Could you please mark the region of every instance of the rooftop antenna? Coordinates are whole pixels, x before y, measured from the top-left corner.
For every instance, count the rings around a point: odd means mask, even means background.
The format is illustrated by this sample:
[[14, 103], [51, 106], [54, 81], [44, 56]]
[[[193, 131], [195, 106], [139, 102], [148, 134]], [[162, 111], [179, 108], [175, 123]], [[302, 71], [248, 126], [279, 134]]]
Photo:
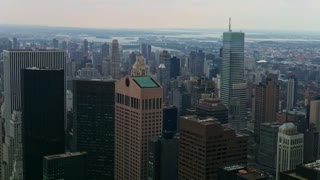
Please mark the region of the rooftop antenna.
[[232, 32], [231, 27], [231, 17], [229, 17], [229, 32]]

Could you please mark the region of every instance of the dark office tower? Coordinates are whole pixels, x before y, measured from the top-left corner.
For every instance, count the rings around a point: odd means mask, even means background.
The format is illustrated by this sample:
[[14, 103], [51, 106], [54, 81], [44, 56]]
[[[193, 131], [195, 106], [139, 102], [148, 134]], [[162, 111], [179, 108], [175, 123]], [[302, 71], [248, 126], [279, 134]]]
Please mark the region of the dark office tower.
[[113, 179], [114, 169], [114, 103], [115, 81], [93, 80], [74, 80], [73, 83], [73, 105], [75, 118], [74, 119], [74, 137], [75, 141], [74, 144], [76, 151], [84, 152], [88, 152], [87, 159], [88, 174], [89, 179]]
[[290, 75], [288, 79], [287, 88], [287, 109], [288, 111], [292, 109], [293, 109], [296, 104], [297, 98], [297, 90], [298, 84], [297, 79], [294, 73]]
[[257, 159], [257, 163], [264, 169], [275, 177], [276, 173], [276, 163], [277, 147], [278, 135], [279, 127], [283, 124], [273, 123], [263, 123], [262, 125], [261, 123], [260, 136], [260, 142], [258, 146]]
[[86, 38], [83, 42], [83, 52], [85, 57], [88, 57], [89, 50], [88, 47], [89, 49], [89, 44]]
[[152, 47], [149, 43], [147, 46], [147, 50], [148, 56], [147, 55], [148, 60], [148, 62], [150, 58], [152, 53]]
[[304, 132], [304, 157], [303, 159], [305, 163], [308, 163], [313, 162], [319, 159], [319, 132], [313, 127]]
[[20, 45], [17, 39], [17, 38], [14, 37], [13, 40], [13, 47], [11, 48], [15, 49], [19, 49], [20, 47]]
[[180, 133], [179, 148], [178, 173], [179, 179], [186, 179], [209, 180], [217, 178], [217, 172], [219, 167], [235, 164], [246, 164], [247, 158], [247, 136], [239, 135], [235, 133], [235, 131], [227, 126], [222, 125], [215, 119], [201, 119], [197, 116], [182, 116], [180, 120]]
[[265, 83], [261, 83], [257, 85], [255, 91], [256, 91], [255, 100], [255, 113], [254, 130], [256, 137], [259, 137], [260, 130], [260, 126], [262, 123], [271, 122], [275, 122], [276, 120], [276, 115], [278, 111], [279, 103], [279, 90], [278, 79], [278, 75], [274, 74], [268, 74], [268, 76]]
[[170, 60], [170, 76], [171, 80], [172, 78], [176, 79], [178, 75], [179, 77], [180, 73], [180, 59], [174, 56], [174, 58], [173, 56]]
[[22, 122], [23, 152], [23, 169], [24, 179], [42, 179], [43, 176], [42, 167], [43, 156], [64, 153], [65, 147], [65, 134], [64, 130], [65, 118], [65, 93], [64, 70], [50, 70], [44, 69], [30, 68], [28, 69], [23, 69], [21, 74], [22, 112]]
[[110, 48], [108, 44], [107, 43], [103, 43], [105, 44], [102, 44], [101, 49], [102, 59], [108, 58], [109, 56], [109, 52], [110, 52], [109, 48]]
[[52, 47], [56, 49], [58, 49], [59, 45], [59, 42], [55, 37], [52, 41]]
[[136, 60], [136, 56], [135, 52], [132, 52], [129, 56], [130, 62], [129, 66], [130, 64], [130, 67], [132, 67]]
[[202, 76], [204, 73], [204, 69], [205, 53], [201, 50], [200, 49], [197, 53], [196, 61], [194, 65], [195, 66], [195, 70], [194, 75], [198, 76]]
[[222, 124], [228, 123], [228, 108], [222, 104], [221, 100], [219, 99], [200, 99], [198, 104], [196, 106], [197, 114], [202, 117], [210, 117], [215, 118]]
[[162, 129], [162, 133], [168, 132], [171, 133], [176, 133], [177, 131], [178, 115], [178, 111], [177, 107], [173, 106], [171, 107], [167, 107], [163, 108], [163, 116]]
[[175, 180], [179, 178], [177, 178], [178, 172], [178, 137], [171, 133], [166, 134], [166, 133], [161, 137], [156, 137], [150, 140], [149, 144], [148, 159], [148, 164], [147, 166], [148, 170], [148, 174], [147, 179], [150, 180]]
[[111, 75], [113, 79], [118, 80], [120, 79], [120, 57], [119, 44], [118, 39], [117, 41], [116, 39], [112, 41], [112, 46], [111, 63]]
[[222, 59], [223, 55], [223, 48], [222, 46], [219, 50], [219, 57], [221, 57]]
[[68, 180], [87, 180], [87, 176], [86, 172], [87, 168], [86, 162], [87, 154], [86, 152], [77, 152], [73, 153], [70, 153], [53, 155], [45, 156], [43, 159], [43, 180], [55, 180], [59, 179]]
[[245, 82], [244, 81], [244, 42], [245, 34], [242, 32], [232, 32], [230, 28], [228, 32], [224, 32], [223, 35], [223, 49], [222, 54], [223, 52], [222, 70], [221, 77], [221, 99], [223, 103], [224, 104], [228, 107], [233, 93], [232, 88], [233, 90], [233, 85], [241, 83]]

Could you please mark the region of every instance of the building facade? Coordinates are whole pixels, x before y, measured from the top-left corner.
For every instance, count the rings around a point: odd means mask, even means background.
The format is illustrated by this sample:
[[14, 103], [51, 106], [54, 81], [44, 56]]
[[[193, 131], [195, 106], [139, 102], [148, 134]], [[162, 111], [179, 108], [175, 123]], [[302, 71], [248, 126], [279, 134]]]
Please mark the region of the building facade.
[[132, 76], [126, 76], [116, 82], [115, 89], [116, 94], [115, 97], [115, 176], [114, 180], [121, 180], [125, 179], [136, 180], [145, 180], [147, 177], [148, 151], [149, 149], [148, 144], [151, 138], [161, 136], [162, 120], [162, 105], [163, 91], [161, 86], [152, 78], [141, 72], [145, 72], [145, 67], [142, 60], [141, 62], [137, 57], [137, 61], [132, 70]]
[[234, 130], [226, 126], [221, 125], [216, 119], [202, 119], [197, 116], [192, 115], [190, 116], [182, 116], [180, 122], [179, 158], [178, 163], [178, 179], [194, 179], [203, 180], [216, 179], [219, 166], [220, 167], [235, 164], [245, 164], [247, 159], [247, 136], [240, 135], [236, 134]]
[[73, 97], [74, 119], [74, 147], [75, 151], [87, 152], [88, 179], [113, 179], [114, 175], [114, 125], [115, 121], [114, 116], [114, 104], [115, 80], [73, 80]]
[[50, 70], [34, 68], [30, 68], [22, 70], [21, 79], [22, 129], [23, 169], [24, 179], [42, 179], [43, 176], [42, 171], [42, 158], [47, 155], [64, 153], [65, 149], [65, 133], [64, 129], [65, 125], [65, 93], [64, 70]]
[[112, 42], [112, 46], [111, 59], [111, 74], [112, 78], [116, 80], [120, 79], [120, 55], [119, 44], [118, 40], [114, 39]]
[[276, 175], [276, 179], [279, 180], [279, 176], [280, 172], [291, 170], [295, 169], [295, 166], [303, 163], [304, 143], [304, 135], [300, 133], [297, 131], [297, 127], [292, 123], [285, 123], [279, 127], [278, 137], [277, 150], [277, 158]]

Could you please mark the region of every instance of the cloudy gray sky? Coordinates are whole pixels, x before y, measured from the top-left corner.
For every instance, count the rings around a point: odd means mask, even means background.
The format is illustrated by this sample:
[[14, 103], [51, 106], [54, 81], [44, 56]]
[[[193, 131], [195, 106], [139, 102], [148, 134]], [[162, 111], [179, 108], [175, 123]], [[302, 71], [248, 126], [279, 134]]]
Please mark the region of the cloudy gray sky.
[[244, 29], [303, 30], [320, 30], [320, 0], [0, 0], [0, 24], [20, 24], [79, 27], [108, 28], [226, 28], [228, 23], [228, 17], [232, 16], [234, 29]]

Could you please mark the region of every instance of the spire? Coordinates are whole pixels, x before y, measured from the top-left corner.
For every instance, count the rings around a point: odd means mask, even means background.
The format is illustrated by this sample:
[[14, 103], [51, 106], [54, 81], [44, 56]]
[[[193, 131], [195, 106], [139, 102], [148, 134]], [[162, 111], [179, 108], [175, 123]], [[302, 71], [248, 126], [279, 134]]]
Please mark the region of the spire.
[[229, 32], [232, 32], [231, 27], [231, 17], [229, 17]]
[[144, 76], [146, 75], [146, 71], [147, 69], [144, 63], [144, 59], [142, 55], [137, 55], [136, 57], [136, 61], [132, 68], [131, 72], [131, 76]]

